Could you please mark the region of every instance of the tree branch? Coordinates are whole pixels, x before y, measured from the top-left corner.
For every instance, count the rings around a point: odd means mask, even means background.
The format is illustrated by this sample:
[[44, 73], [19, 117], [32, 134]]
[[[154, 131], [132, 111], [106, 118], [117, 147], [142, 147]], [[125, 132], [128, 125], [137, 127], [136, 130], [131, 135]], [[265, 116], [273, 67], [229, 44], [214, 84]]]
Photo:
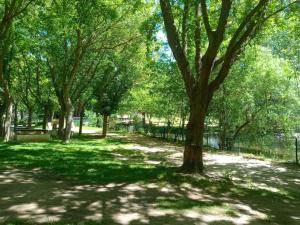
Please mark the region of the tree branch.
[[228, 18], [232, 3], [232, 0], [222, 0], [222, 4], [221, 11], [218, 23], [218, 25], [217, 29], [215, 33], [216, 37], [216, 41], [219, 46], [218, 45], [218, 49], [223, 40]]
[[166, 31], [169, 44], [172, 50], [174, 56], [176, 60], [184, 81], [187, 93], [189, 97], [192, 97], [192, 89], [195, 82], [194, 78], [191, 73], [190, 68], [190, 66], [183, 49], [180, 43], [178, 33], [176, 29], [170, 3], [169, 0], [160, 0], [160, 4], [163, 17]]
[[261, 20], [258, 20], [263, 17], [264, 10], [263, 10], [266, 6], [268, 2], [267, 0], [260, 0], [260, 1], [253, 10], [252, 9], [244, 19], [234, 34], [229, 43], [225, 54], [222, 58], [223, 58], [223, 62], [220, 70], [217, 76], [209, 85], [209, 99], [211, 100], [213, 94], [220, 86], [228, 75], [231, 65], [237, 57], [235, 57], [238, 53], [242, 47], [247, 41], [249, 39], [253, 38], [256, 34], [258, 29], [256, 28], [261, 24]]
[[206, 32], [210, 42], [211, 40], [212, 42], [213, 36], [213, 32], [211, 28], [210, 21], [209, 23], [209, 18], [207, 9], [206, 0], [200, 0], [201, 7], [203, 20]]
[[67, 84], [65, 84], [67, 89], [66, 91], [69, 92], [71, 88], [77, 72], [80, 64], [81, 52], [82, 48], [81, 43], [81, 32], [79, 29], [76, 31], [77, 35], [77, 43], [76, 48], [74, 54], [74, 63], [72, 69], [70, 73], [69, 78], [67, 81]]
[[189, 22], [189, 16], [190, 4], [189, 0], [185, 0], [184, 2], [184, 6], [182, 22], [182, 29], [181, 38], [183, 49], [185, 53], [186, 54], [187, 54], [187, 50], [188, 46], [187, 42], [188, 38]]
[[294, 1], [285, 6], [284, 6], [281, 8], [280, 8], [274, 12], [264, 18], [263, 21], [265, 21], [272, 17], [273, 16], [277, 14], [290, 7], [291, 6], [296, 3], [300, 3], [300, 2], [299, 0], [295, 0], [297, 1]]
[[201, 28], [200, 19], [202, 15], [201, 3], [196, 3], [195, 8], [195, 32], [194, 36], [195, 48], [195, 68], [197, 76], [200, 76], [201, 66], [202, 68], [201, 57]]

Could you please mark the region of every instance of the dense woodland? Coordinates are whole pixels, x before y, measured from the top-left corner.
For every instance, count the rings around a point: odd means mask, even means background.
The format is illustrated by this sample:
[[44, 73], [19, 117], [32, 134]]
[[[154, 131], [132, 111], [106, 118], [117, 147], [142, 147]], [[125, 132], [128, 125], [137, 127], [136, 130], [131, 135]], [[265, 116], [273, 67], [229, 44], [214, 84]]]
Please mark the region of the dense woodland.
[[215, 1], [195, 0], [161, 1], [91, 0], [0, 0], [0, 134], [4, 142], [10, 141], [14, 128], [21, 124], [30, 128], [39, 123], [45, 130], [48, 123], [55, 119], [59, 121], [57, 135], [65, 144], [71, 141], [73, 117], [102, 117], [103, 135], [106, 136], [108, 119], [117, 115], [128, 115], [137, 123], [145, 125], [163, 123], [170, 126], [182, 128], [186, 133], [184, 158], [181, 171], [191, 173], [203, 172], [203, 137], [205, 130], [214, 127], [221, 141], [221, 148], [226, 148], [226, 140], [241, 137], [259, 137], [264, 135], [283, 136], [292, 136], [299, 127], [300, 79], [300, 1], [242, 0], [223, 0]]

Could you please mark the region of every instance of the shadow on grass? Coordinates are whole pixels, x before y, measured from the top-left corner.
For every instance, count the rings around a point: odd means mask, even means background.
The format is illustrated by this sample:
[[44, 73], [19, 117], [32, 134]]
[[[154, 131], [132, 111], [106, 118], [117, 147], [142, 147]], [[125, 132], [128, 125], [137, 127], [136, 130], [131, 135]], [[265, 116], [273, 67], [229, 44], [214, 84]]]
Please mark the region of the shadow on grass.
[[71, 144], [67, 145], [62, 144], [58, 141], [54, 141], [43, 143], [18, 143], [0, 144], [0, 149], [1, 167], [7, 167], [12, 166], [22, 168], [39, 168], [58, 176], [64, 176], [73, 180], [77, 180], [81, 182], [95, 183], [124, 182], [133, 182], [154, 179], [162, 179], [173, 173], [173, 169], [159, 166], [149, 165], [143, 162], [146, 156], [143, 152], [136, 150], [130, 150], [122, 146], [128, 142], [123, 142], [109, 139], [105, 140], [101, 140], [88, 137], [75, 138]]
[[[207, 225], [218, 224], [236, 224], [230, 221], [202, 221], [200, 216], [184, 217], [185, 210], [208, 210], [212, 211], [216, 208], [227, 208], [226, 204], [237, 205], [246, 205], [253, 209], [268, 215], [270, 219], [278, 224], [298, 224], [292, 217], [293, 213], [280, 213], [284, 209], [294, 210], [298, 209], [300, 197], [297, 193], [287, 192], [289, 193], [274, 192], [264, 189], [255, 189], [234, 184], [231, 180], [225, 179], [218, 180], [194, 176], [183, 175], [175, 173], [175, 168], [147, 164], [144, 160], [150, 158], [147, 154], [139, 150], [127, 148], [128, 141], [108, 139], [101, 139], [85, 136], [74, 139], [70, 145], [65, 145], [56, 140], [46, 143], [20, 143], [0, 144], [0, 160], [1, 166], [4, 171], [9, 167], [29, 169], [41, 168], [43, 172], [36, 177], [31, 178], [35, 181], [30, 184], [17, 179], [14, 183], [6, 183], [1, 198], [6, 200], [6, 206], [2, 209], [14, 209], [24, 202], [29, 202], [34, 210], [26, 212], [29, 216], [37, 216], [34, 212], [40, 210], [51, 215], [53, 208], [61, 221], [64, 221], [78, 213], [77, 219], [84, 222], [90, 214], [97, 215], [100, 211], [102, 215], [102, 224], [125, 224], [117, 221], [114, 217], [120, 215], [125, 218], [128, 212], [133, 213], [132, 218], [136, 218], [126, 224], [142, 224], [142, 219], [147, 218], [143, 224], [198, 224], [202, 222]], [[269, 221], [262, 221], [243, 208], [224, 210], [227, 215], [235, 218], [242, 215], [246, 215], [252, 219], [246, 224], [270, 224]], [[69, 181], [70, 186], [66, 187], [55, 182], [52, 187], [46, 186], [44, 191], [38, 182], [49, 177], [55, 178], [59, 181]], [[154, 216], [147, 210], [154, 205], [160, 210], [173, 210], [174, 213]], [[100, 201], [101, 208], [89, 207], [96, 201]], [[192, 196], [199, 193], [204, 195], [196, 199]], [[169, 191], [161, 191], [166, 187], [170, 187]], [[10, 224], [26, 224], [17, 221]], [[82, 189], [73, 189], [77, 185]], [[16, 187], [17, 191], [9, 192]], [[17, 197], [12, 198], [11, 196], [20, 196], [21, 200]], [[86, 222], [85, 224], [98, 224]], [[71, 220], [69, 225], [76, 220]], [[160, 154], [155, 157], [162, 157]], [[43, 196], [47, 193], [47, 197]]]

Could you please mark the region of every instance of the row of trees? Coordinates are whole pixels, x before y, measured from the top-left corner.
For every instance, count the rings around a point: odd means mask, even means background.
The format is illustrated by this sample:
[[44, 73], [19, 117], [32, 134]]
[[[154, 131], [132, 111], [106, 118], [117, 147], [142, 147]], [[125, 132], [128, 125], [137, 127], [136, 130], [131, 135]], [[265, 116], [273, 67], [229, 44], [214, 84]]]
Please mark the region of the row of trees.
[[[293, 126], [288, 118], [297, 117], [297, 74], [299, 74], [299, 55], [295, 49], [299, 45], [297, 33], [298, 27], [299, 1], [244, 0], [232, 1], [181, 0], [177, 1], [163, 0], [158, 1], [94, 0], [50, 0], [42, 1], [20, 0], [1, 0], [0, 47], [0, 132], [5, 141], [9, 141], [11, 124], [14, 108], [15, 115], [23, 111], [27, 111], [27, 126], [31, 126], [33, 115], [43, 115], [43, 127], [54, 115], [59, 117], [58, 134], [66, 143], [70, 142], [72, 122], [74, 113], [82, 118], [87, 108], [103, 116], [105, 134], [108, 116], [116, 112], [122, 102], [122, 112], [140, 112], [146, 122], [146, 116], [164, 117], [170, 122], [180, 119], [180, 126], [184, 127], [187, 121], [186, 139], [182, 171], [190, 173], [203, 172], [203, 136], [206, 124], [218, 124], [223, 145], [228, 138], [234, 139], [243, 132], [254, 127], [279, 133]], [[287, 40], [292, 41], [293, 48], [287, 44]], [[122, 101], [127, 92], [131, 94]]]
[[33, 113], [43, 115], [43, 128], [53, 116], [55, 111], [59, 119], [58, 135], [67, 143], [70, 141], [73, 116], [75, 111], [80, 115], [84, 114], [85, 107], [91, 104], [91, 99], [95, 100], [93, 104], [95, 111], [102, 114], [105, 118], [116, 110], [122, 96], [129, 90], [137, 76], [141, 73], [145, 52], [143, 24], [149, 14], [151, 5], [142, 1], [135, 1], [130, 3], [126, 1], [78, 0], [57, 0], [41, 1], [12, 0], [1, 2], [1, 68], [1, 112], [0, 119], [5, 118], [4, 122], [0, 121], [1, 133], [5, 141], [9, 140], [14, 105], [15, 111], [26, 111], [28, 116], [27, 126], [31, 127]]

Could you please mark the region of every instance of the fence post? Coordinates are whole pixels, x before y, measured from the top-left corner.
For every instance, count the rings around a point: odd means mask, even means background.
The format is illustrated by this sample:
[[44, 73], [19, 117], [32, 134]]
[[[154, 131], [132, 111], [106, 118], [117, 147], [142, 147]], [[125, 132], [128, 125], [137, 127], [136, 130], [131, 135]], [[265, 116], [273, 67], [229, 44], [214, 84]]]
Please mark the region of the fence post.
[[296, 136], [295, 141], [295, 148], [296, 152], [295, 150], [296, 156], [295, 154], [296, 160], [296, 164], [299, 164], [298, 155], [298, 140]]

